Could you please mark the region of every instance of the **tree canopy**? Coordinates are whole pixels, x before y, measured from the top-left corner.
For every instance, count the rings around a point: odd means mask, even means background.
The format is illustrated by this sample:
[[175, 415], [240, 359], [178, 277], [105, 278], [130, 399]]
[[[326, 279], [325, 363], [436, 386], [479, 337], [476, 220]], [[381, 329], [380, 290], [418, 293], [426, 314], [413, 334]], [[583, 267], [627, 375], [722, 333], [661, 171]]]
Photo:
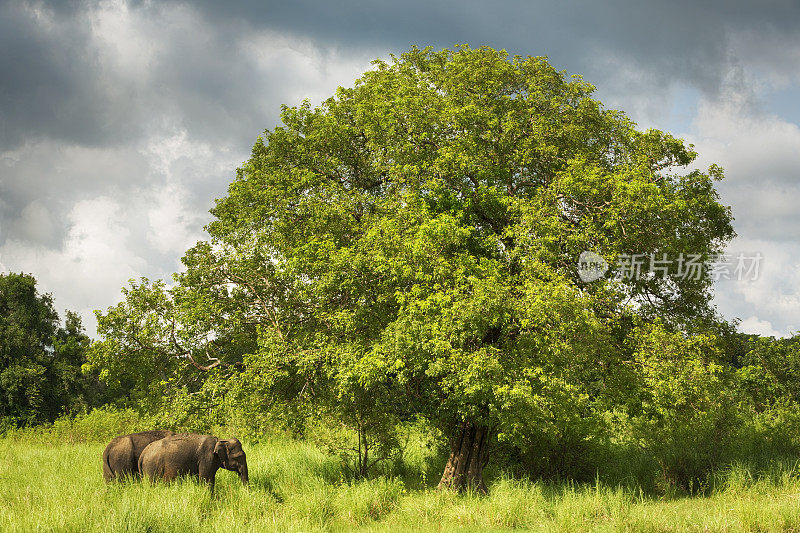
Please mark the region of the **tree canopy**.
[[58, 416], [88, 406], [93, 389], [92, 377], [83, 375], [81, 371], [89, 341], [82, 328], [80, 316], [68, 310], [63, 326], [54, 308], [51, 295], [38, 293], [35, 279], [28, 274], [0, 274], [0, 419], [17, 424], [51, 422]]
[[[332, 416], [358, 431], [361, 467], [370, 466], [369, 448], [382, 446], [396, 421], [422, 416], [451, 438], [451, 454], [440, 483], [445, 487], [483, 486], [482, 473], [491, 445], [528, 446], [544, 438], [569, 443], [612, 409], [626, 409], [654, 373], [644, 349], [667, 337], [677, 355], [699, 342], [685, 336], [714, 320], [707, 263], [733, 235], [729, 208], [720, 204], [713, 182], [722, 178], [721, 168], [689, 169], [697, 154], [681, 140], [658, 130], [639, 131], [629, 118], [592, 98], [594, 86], [555, 69], [542, 57], [510, 57], [503, 51], [462, 46], [454, 50], [413, 49], [387, 62], [379, 61], [350, 88], [341, 88], [319, 106], [283, 107], [281, 125], [261, 135], [224, 196], [213, 209], [208, 239], [187, 251], [173, 289], [160, 284], [133, 285], [125, 302], [97, 316], [104, 341], [94, 346], [92, 360], [109, 376], [134, 368], [145, 379], [156, 371], [211, 366], [269, 406], [275, 402]], [[672, 258], [693, 253], [703, 265], [697, 276], [681, 276], [677, 261], [664, 266], [663, 274], [581, 280], [577, 260], [583, 251], [594, 251], [611, 264], [623, 254]], [[713, 356], [693, 371], [714, 376]]]

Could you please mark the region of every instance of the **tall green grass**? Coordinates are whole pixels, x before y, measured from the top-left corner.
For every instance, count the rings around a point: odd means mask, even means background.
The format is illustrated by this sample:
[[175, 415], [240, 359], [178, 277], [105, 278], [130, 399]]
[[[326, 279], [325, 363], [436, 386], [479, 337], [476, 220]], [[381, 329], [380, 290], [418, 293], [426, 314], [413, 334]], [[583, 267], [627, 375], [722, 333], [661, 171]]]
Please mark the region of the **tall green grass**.
[[744, 466], [734, 466], [716, 473], [706, 497], [654, 498], [634, 489], [610, 486], [600, 482], [585, 484], [532, 482], [500, 476], [490, 481], [490, 495], [441, 493], [421, 482], [419, 472], [402, 476], [383, 476], [360, 482], [347, 481], [338, 461], [311, 444], [280, 437], [245, 445], [250, 469], [250, 487], [242, 487], [235, 473], [219, 470], [215, 496], [205, 487], [187, 479], [170, 485], [141, 482], [105, 484], [101, 472], [101, 454], [105, 443], [28, 440], [23, 433], [0, 439], [0, 531], [181, 531], [455, 531], [503, 531], [517, 529], [544, 531], [776, 531], [800, 529], [800, 474], [795, 464], [777, 464], [768, 472], [757, 475]]

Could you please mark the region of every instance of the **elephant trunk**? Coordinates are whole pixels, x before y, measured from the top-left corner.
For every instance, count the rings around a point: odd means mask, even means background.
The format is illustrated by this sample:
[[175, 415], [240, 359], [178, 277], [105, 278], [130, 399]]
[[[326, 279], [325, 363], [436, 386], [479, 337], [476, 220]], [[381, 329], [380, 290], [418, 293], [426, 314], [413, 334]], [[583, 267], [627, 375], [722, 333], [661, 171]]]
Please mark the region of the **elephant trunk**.
[[245, 463], [241, 468], [239, 472], [239, 475], [241, 480], [244, 485], [248, 485], [249, 481], [248, 471], [248, 467]]

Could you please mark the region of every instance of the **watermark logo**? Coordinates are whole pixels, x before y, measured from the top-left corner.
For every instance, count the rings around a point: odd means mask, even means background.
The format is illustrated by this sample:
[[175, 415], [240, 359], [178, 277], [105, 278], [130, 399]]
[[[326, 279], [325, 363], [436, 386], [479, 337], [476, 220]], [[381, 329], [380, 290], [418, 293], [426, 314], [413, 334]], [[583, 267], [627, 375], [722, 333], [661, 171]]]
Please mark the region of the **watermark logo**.
[[[613, 278], [619, 280], [627, 280], [652, 279], [658, 277], [679, 279], [700, 280], [707, 274], [714, 281], [723, 280], [754, 281], [758, 279], [763, 258], [761, 253], [718, 254], [703, 261], [702, 255], [681, 253], [672, 257], [665, 253], [660, 255], [652, 254], [621, 254], [617, 256], [613, 270]], [[610, 267], [603, 257], [594, 252], [585, 251], [580, 254], [578, 262], [578, 275], [583, 282], [591, 282], [604, 277]]]
[[608, 264], [602, 256], [594, 252], [589, 251], [585, 251], [580, 254], [578, 264], [578, 274], [581, 280], [588, 283], [599, 279], [605, 275], [609, 268]]

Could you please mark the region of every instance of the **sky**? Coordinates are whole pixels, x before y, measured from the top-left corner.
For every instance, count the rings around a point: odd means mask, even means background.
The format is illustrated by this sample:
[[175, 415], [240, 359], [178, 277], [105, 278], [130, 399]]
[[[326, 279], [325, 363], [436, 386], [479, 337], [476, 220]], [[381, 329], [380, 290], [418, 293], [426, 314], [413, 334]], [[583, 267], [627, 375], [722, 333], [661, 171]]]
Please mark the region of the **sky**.
[[731, 206], [738, 236], [727, 246], [730, 255], [761, 256], [755, 280], [721, 279], [716, 285], [714, 301], [723, 317], [740, 320], [741, 331], [785, 337], [800, 330], [800, 81], [800, 1], [639, 1], [479, 2], [474, 1], [334, 2], [86, 0], [82, 1], [0, 1], [0, 272], [27, 272], [37, 277], [40, 291], [53, 293], [58, 311], [78, 310], [90, 335], [96, 333], [93, 309], [105, 309], [121, 300], [120, 290], [130, 278], [170, 279], [186, 249], [202, 238], [214, 199], [222, 196], [259, 134], [277, 125], [281, 104], [319, 103], [341, 86], [351, 86], [376, 58], [388, 59], [416, 45], [450, 49], [458, 44], [486, 45], [520, 55], [546, 56], [560, 70], [584, 76], [606, 107], [623, 110], [642, 128], [663, 129], [695, 145], [701, 169], [715, 162], [724, 168], [726, 177], [718, 186], [722, 203]]

